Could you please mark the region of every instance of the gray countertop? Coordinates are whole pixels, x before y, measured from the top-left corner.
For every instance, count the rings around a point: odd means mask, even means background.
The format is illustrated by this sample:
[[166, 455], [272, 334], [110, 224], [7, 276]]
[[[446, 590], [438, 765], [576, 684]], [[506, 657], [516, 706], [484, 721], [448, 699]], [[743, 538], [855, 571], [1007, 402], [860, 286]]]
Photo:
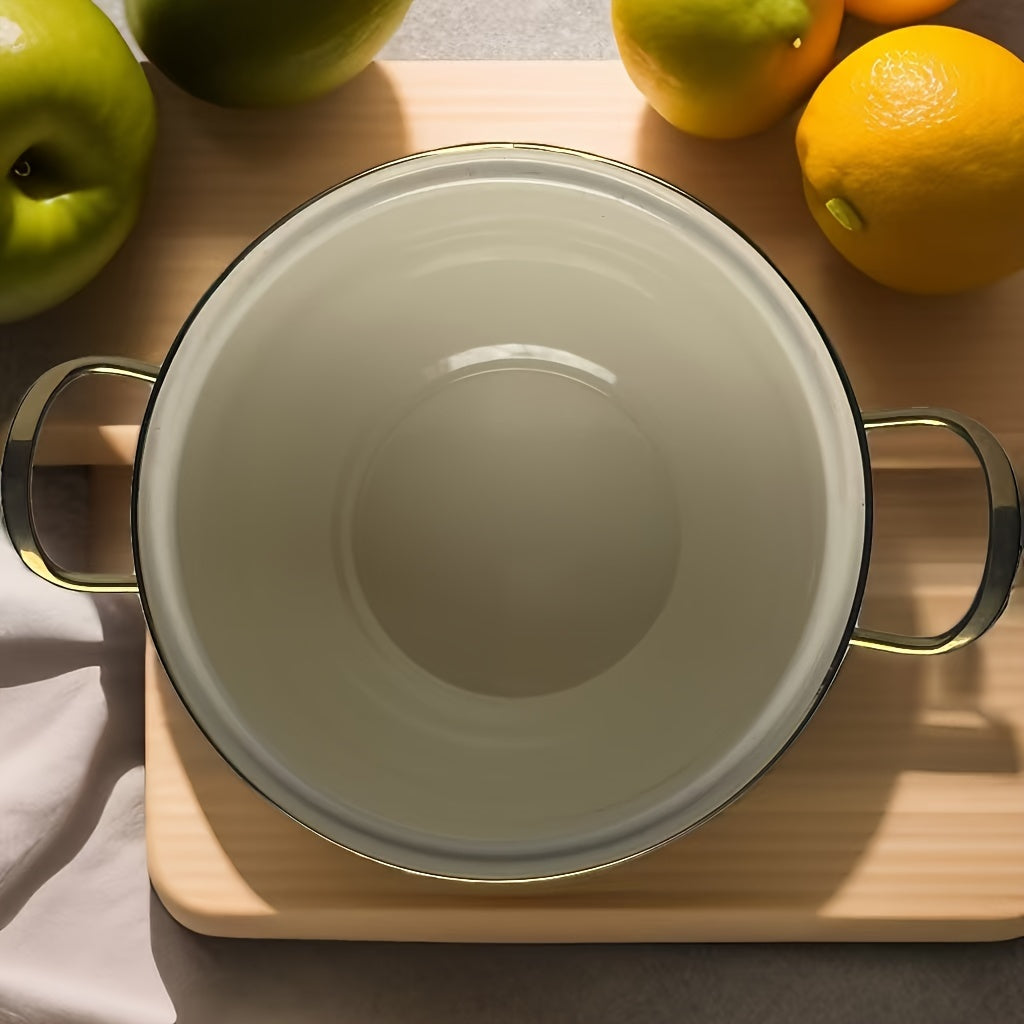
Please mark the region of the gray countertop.
[[[198, 971], [220, 973], [226, 985], [239, 984], [274, 1001], [276, 983], [291, 975], [297, 999], [328, 1007], [336, 991], [339, 1014], [317, 1019], [374, 1022], [415, 1020], [457, 1022], [508, 1021], [731, 1022], [945, 1022], [1024, 1021], [1024, 942], [983, 945], [741, 945], [494, 947], [349, 944], [340, 958], [337, 947], [321, 943], [262, 943], [212, 939], [202, 940], [203, 960], [187, 968], [178, 963], [161, 974], [181, 1024], [239, 1019], [226, 1010], [229, 1000], [210, 1007], [206, 987], [195, 984]], [[596, 59], [616, 57], [608, 21], [608, 0], [415, 0], [408, 18], [383, 55], [395, 59]], [[997, 23], [999, 11], [1021, 0], [962, 0], [976, 24]], [[154, 904], [152, 935], [155, 956], [178, 927]], [[123, 26], [121, 0], [97, 0]]]
[[[512, 4], [500, 0], [414, 0], [404, 22], [380, 56], [387, 59], [607, 59], [617, 56], [607, 14], [610, 0], [520, 0]], [[96, 0], [127, 36], [122, 0]]]

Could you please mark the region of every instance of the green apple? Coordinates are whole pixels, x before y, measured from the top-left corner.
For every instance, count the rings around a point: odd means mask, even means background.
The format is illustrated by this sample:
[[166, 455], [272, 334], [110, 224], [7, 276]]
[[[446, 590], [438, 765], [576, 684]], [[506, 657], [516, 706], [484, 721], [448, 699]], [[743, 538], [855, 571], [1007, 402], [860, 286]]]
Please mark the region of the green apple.
[[0, 0], [0, 323], [21, 319], [60, 303], [92, 279], [120, 247], [137, 219], [155, 136], [155, 104], [145, 74], [116, 28], [90, 0]]
[[147, 58], [185, 91], [219, 105], [247, 107], [280, 106], [313, 98], [339, 86], [363, 70], [399, 26], [412, 0], [126, 0], [126, 11], [130, 27]]

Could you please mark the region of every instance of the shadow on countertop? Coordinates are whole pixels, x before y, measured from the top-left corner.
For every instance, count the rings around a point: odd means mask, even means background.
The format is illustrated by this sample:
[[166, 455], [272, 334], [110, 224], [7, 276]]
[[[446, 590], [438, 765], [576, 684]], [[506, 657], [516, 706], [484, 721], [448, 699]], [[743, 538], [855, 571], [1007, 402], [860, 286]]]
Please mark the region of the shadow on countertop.
[[478, 945], [280, 941], [208, 938], [178, 926], [154, 895], [150, 905], [152, 950], [163, 984], [177, 1012], [176, 1024], [281, 1024], [326, 1024], [330, 1022], [444, 1022], [448, 1024], [511, 1024], [585, 1021], [594, 1024], [792, 1024], [805, 1021], [820, 1024], [1013, 1024], [1024, 1019], [1024, 941], [976, 944]]

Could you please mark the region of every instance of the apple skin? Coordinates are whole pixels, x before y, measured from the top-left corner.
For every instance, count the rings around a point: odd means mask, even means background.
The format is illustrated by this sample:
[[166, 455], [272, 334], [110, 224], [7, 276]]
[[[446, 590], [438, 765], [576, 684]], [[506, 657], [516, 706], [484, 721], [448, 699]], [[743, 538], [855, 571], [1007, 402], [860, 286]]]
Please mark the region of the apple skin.
[[366, 68], [401, 23], [412, 0], [126, 0], [127, 21], [143, 53], [175, 84], [195, 96], [219, 105], [234, 107], [277, 107], [312, 99], [343, 84]]
[[135, 224], [148, 177], [147, 173], [156, 133], [155, 104], [146, 76], [117, 29], [90, 0], [0, 0], [0, 323], [23, 319], [64, 301], [93, 278], [121, 246]]

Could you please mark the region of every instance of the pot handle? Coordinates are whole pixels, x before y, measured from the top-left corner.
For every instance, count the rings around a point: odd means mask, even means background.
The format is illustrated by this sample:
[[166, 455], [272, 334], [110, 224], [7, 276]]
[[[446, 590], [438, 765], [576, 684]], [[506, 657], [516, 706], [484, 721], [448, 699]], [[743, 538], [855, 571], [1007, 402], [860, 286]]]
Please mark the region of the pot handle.
[[149, 384], [155, 383], [159, 370], [155, 365], [124, 357], [101, 358], [89, 357], [65, 362], [42, 374], [25, 394], [12, 421], [0, 465], [0, 502], [7, 531], [13, 545], [28, 568], [42, 579], [66, 589], [94, 594], [139, 592], [135, 576], [98, 573], [78, 573], [61, 568], [42, 549], [37, 532], [33, 513], [31, 483], [35, 454], [43, 422], [53, 403], [64, 389], [76, 379], [93, 374], [139, 380]]
[[886, 633], [857, 627], [851, 637], [851, 645], [903, 654], [920, 655], [942, 654], [962, 647], [976, 640], [993, 625], [1007, 605], [1022, 551], [1022, 521], [1020, 497], [1013, 469], [1004, 449], [990, 432], [976, 421], [949, 410], [924, 408], [865, 415], [864, 426], [867, 431], [901, 427], [934, 427], [949, 430], [965, 441], [977, 457], [984, 473], [989, 503], [989, 530], [987, 552], [981, 581], [971, 605], [956, 625], [936, 636], [920, 637]]

